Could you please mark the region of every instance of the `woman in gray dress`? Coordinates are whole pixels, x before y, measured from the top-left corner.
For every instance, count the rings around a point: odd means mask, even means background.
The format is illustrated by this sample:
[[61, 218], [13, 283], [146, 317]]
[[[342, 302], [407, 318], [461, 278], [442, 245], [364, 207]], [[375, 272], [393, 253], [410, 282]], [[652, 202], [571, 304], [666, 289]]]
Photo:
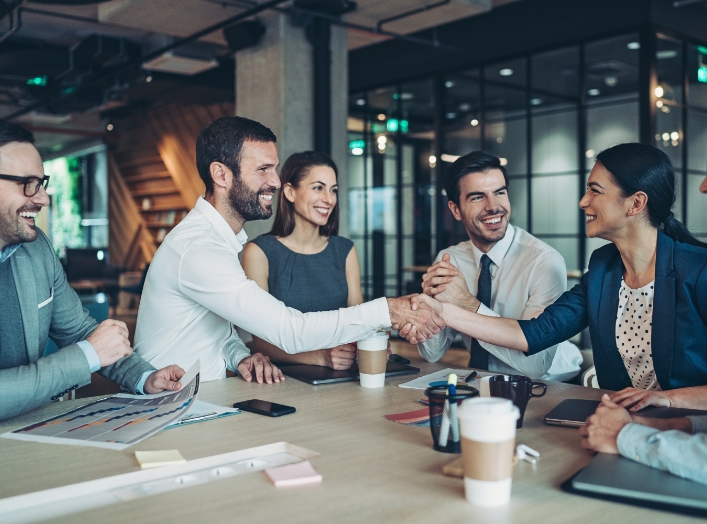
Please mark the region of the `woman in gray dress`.
[[[338, 236], [339, 216], [337, 168], [332, 159], [326, 154], [308, 151], [290, 155], [281, 170], [282, 187], [279, 196], [277, 214], [271, 232], [248, 243], [243, 252], [242, 265], [247, 276], [288, 306], [303, 312], [330, 311], [363, 303], [360, 281], [360, 269], [357, 252], [351, 240]], [[320, 365], [336, 369], [348, 369], [353, 364], [355, 356], [355, 344], [349, 344], [292, 355], [254, 336], [255, 349], [276, 362]]]

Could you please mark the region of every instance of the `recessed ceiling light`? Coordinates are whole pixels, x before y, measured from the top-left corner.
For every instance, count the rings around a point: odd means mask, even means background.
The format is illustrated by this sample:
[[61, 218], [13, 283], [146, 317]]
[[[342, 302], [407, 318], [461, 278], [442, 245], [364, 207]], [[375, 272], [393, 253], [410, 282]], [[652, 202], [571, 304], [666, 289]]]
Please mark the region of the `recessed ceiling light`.
[[479, 123], [480, 122], [476, 119], [472, 119], [470, 123], [472, 127], [473, 126], [477, 126]]
[[605, 84], [610, 87], [613, 87], [617, 85], [618, 81], [617, 77], [613, 76], [606, 76], [604, 80]]
[[510, 68], [504, 68], [500, 70], [499, 71], [499, 75], [504, 77], [513, 75], [514, 71]]
[[356, 105], [360, 106], [364, 106], [365, 104], [366, 103], [364, 99], [361, 98], [356, 100]]
[[446, 81], [445, 83], [445, 87], [448, 88], [450, 88], [454, 86], [454, 82], [452, 81]]
[[588, 92], [587, 92], [589, 96], [596, 96], [600, 95], [601, 91], [599, 89], [593, 88], [594, 89], [589, 89]]
[[659, 85], [655, 87], [654, 92], [655, 92], [655, 96], [659, 98], [663, 97], [664, 93], [664, 90], [662, 86]]
[[627, 44], [627, 48], [631, 50], [635, 50], [640, 49], [640, 43], [636, 41], [632, 41]]
[[676, 50], [661, 50], [656, 52], [656, 58], [659, 59], [668, 59], [676, 57], [678, 53], [677, 52]]
[[542, 104], [542, 99], [538, 98], [534, 98], [530, 100], [530, 104], [536, 106]]
[[453, 112], [449, 112], [445, 115], [447, 119], [453, 119], [457, 117], [457, 113]]
[[378, 118], [379, 121], [383, 121], [386, 120], [386, 115], [381, 113], [382, 114], [379, 114], [377, 118]]

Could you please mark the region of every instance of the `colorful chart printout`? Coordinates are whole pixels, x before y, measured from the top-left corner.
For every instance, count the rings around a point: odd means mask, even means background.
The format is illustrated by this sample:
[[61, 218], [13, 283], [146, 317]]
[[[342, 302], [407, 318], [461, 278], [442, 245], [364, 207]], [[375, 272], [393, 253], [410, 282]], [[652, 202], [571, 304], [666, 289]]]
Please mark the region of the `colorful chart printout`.
[[122, 394], [96, 401], [52, 418], [35, 423], [2, 435], [5, 438], [47, 443], [91, 446], [119, 450], [124, 449], [143, 440], [184, 416], [195, 403], [199, 387], [199, 361], [181, 379], [182, 388], [175, 392], [169, 391], [153, 395], [132, 395]]

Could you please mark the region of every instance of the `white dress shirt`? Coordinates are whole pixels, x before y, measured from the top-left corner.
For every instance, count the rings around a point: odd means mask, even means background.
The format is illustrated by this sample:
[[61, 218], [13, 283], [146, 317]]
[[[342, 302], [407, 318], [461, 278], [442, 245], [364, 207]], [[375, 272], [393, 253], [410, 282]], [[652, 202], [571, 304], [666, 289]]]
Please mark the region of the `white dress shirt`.
[[194, 209], [167, 236], [155, 255], [148, 273], [139, 309], [134, 350], [158, 369], [170, 364], [177, 364], [187, 370], [199, 357], [201, 361], [201, 380], [212, 380], [225, 377], [226, 369], [235, 371], [241, 360], [251, 353], [238, 336], [234, 324], [292, 354], [336, 346], [370, 336], [377, 330], [391, 325], [387, 303], [384, 297], [362, 305], [335, 311], [304, 314], [286, 306], [246, 277], [237, 256], [248, 239], [244, 231], [235, 234], [226, 221], [212, 205], [200, 196]]
[[[503, 239], [496, 243], [486, 255], [491, 259], [492, 296], [490, 309], [481, 303], [478, 313], [489, 316], [498, 316], [520, 320], [536, 318], [566, 290], [566, 266], [563, 258], [555, 249], [519, 228], [509, 225]], [[570, 342], [564, 342], [534, 355], [527, 356], [522, 352], [479, 341], [482, 347], [489, 352], [489, 370], [507, 374], [523, 374], [533, 379], [554, 380], [567, 380], [577, 375], [583, 359], [578, 348]], [[470, 240], [441, 251], [435, 260], [439, 261], [445, 253], [449, 253], [451, 263], [456, 266], [465, 279], [470, 292], [476, 296], [477, 291], [482, 253]], [[418, 346], [421, 355], [430, 362], [439, 360], [452, 343], [457, 333], [449, 327], [439, 334]], [[469, 351], [472, 338], [462, 333], [463, 342]]]

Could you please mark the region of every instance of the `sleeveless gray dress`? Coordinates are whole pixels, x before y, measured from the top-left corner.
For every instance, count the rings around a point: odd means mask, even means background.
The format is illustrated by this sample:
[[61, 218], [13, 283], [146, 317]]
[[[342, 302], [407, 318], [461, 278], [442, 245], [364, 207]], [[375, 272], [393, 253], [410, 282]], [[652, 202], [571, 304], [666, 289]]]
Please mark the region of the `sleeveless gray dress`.
[[320, 253], [309, 255], [296, 253], [288, 248], [272, 235], [261, 235], [252, 241], [262, 249], [268, 259], [269, 269], [268, 285], [270, 293], [288, 306], [302, 312], [329, 311], [347, 307], [348, 289], [345, 272], [347, 257], [353, 246], [353, 242], [343, 237], [331, 236], [325, 249]]

